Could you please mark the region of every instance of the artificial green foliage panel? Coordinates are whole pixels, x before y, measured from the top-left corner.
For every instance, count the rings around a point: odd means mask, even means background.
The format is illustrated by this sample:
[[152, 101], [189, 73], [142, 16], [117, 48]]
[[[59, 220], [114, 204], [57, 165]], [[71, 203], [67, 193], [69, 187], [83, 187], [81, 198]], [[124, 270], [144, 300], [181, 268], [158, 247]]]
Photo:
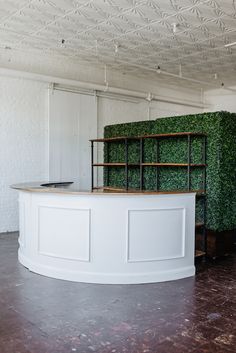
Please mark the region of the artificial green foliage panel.
[[220, 191], [221, 217], [220, 221], [223, 229], [228, 229], [229, 219], [232, 224], [236, 225], [236, 122], [236, 118], [231, 115], [226, 115], [222, 117], [221, 128], [221, 136], [220, 147], [218, 151], [219, 155], [220, 166], [219, 170], [220, 186]]
[[114, 125], [109, 125], [105, 127], [104, 132], [104, 137], [110, 138], [109, 137], [130, 136], [147, 135], [151, 132], [155, 125], [155, 121], [143, 121], [141, 122], [136, 122], [126, 123]]
[[[207, 211], [207, 218], [206, 222], [207, 228], [215, 230], [220, 230], [221, 226], [220, 217], [221, 211], [221, 207], [219, 202], [220, 198], [220, 181], [219, 174], [218, 151], [220, 143], [220, 127], [223, 113], [209, 113], [185, 116], [173, 117], [165, 119], [164, 118], [156, 120], [156, 124], [153, 133], [169, 133], [189, 131], [194, 132], [202, 132], [207, 134]], [[193, 145], [192, 154], [192, 160], [196, 158], [195, 154], [199, 155], [199, 148]], [[200, 170], [193, 170], [196, 174], [200, 172]], [[172, 181], [170, 183], [174, 188], [174, 182]], [[198, 178], [197, 174], [194, 179]], [[192, 189], [196, 189], [193, 186], [192, 184]], [[181, 153], [184, 153], [183, 148]], [[198, 218], [198, 211], [197, 216]]]
[[[207, 227], [213, 230], [220, 231], [232, 229], [236, 228], [236, 115], [228, 112], [217, 112], [213, 113], [208, 113], [164, 118], [151, 121], [113, 125], [105, 127], [104, 137], [127, 136], [132, 136], [180, 132], [202, 132], [207, 134], [207, 176], [206, 180], [207, 190]], [[180, 138], [176, 139], [170, 139], [160, 140], [159, 145], [159, 157], [157, 158], [157, 148], [155, 139], [146, 139], [144, 143], [144, 162], [161, 162], [186, 163], [188, 158], [187, 153], [187, 138]], [[144, 189], [153, 190], [182, 190], [186, 189], [187, 183], [187, 173], [185, 168], [171, 168], [163, 167], [159, 168], [151, 167], [144, 167]], [[104, 157], [105, 161], [116, 162], [124, 162], [125, 154], [124, 142], [115, 143], [109, 144], [109, 149], [105, 144]], [[117, 187], [124, 187], [125, 183], [125, 178], [124, 169], [120, 168], [109, 168], [109, 179], [108, 176], [108, 170], [105, 170], [104, 177], [104, 181], [105, 185]], [[202, 163], [202, 139], [198, 137], [194, 137], [192, 142], [191, 157], [191, 163]], [[191, 190], [202, 189], [203, 174], [201, 168], [194, 168], [191, 173]], [[139, 146], [139, 142], [133, 141], [129, 143], [129, 163], [138, 163], [140, 159]], [[129, 170], [129, 188], [139, 188], [140, 173], [139, 168], [131, 167]], [[197, 214], [196, 216], [199, 222], [202, 217], [202, 212], [201, 201], [197, 201]]]

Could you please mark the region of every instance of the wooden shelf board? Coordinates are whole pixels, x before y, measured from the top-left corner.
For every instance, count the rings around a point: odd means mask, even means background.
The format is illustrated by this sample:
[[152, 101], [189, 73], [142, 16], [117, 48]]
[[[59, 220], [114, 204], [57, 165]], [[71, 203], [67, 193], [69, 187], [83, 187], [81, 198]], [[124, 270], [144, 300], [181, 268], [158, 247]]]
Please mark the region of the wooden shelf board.
[[145, 135], [135, 136], [125, 136], [106, 138], [92, 139], [89, 141], [94, 142], [113, 142], [125, 140], [136, 140], [150, 138], [167, 138], [176, 137], [195, 136], [205, 136], [207, 135], [203, 133], [187, 132], [180, 132], [182, 133], [178, 133], [160, 134]]
[[[125, 167], [126, 165], [126, 163], [120, 162], [122, 163], [118, 162], [113, 162], [115, 163], [94, 163], [93, 166], [96, 167], [110, 167], [108, 166], [113, 167]], [[127, 163], [128, 167], [140, 167], [140, 164], [131, 163]]]
[[198, 228], [205, 226], [204, 225], [204, 223], [198, 222], [200, 223], [196, 223], [195, 227]]
[[139, 136], [139, 138], [159, 138], [178, 137], [195, 136], [205, 136], [207, 135], [203, 133], [187, 132], [182, 132], [180, 133], [175, 133], [159, 134], [155, 134]]
[[[156, 167], [154, 166], [167, 167], [188, 167], [188, 164], [186, 163], [141, 163], [141, 167], [142, 166], [151, 166]], [[114, 162], [110, 163], [106, 162], [108, 163], [95, 163], [92, 165], [96, 167], [113, 166], [126, 166], [126, 163], [122, 162]], [[128, 163], [128, 167], [139, 167], [140, 165], [139, 163]], [[190, 167], [204, 167], [207, 165], [203, 164], [190, 164]]]
[[[116, 191], [130, 192], [147, 193], [151, 193], [156, 194], [154, 193], [164, 194], [168, 194], [189, 193], [194, 192], [198, 195], [196, 196], [206, 196], [204, 195], [203, 194], [204, 190], [165, 190], [167, 191], [161, 190], [149, 190], [131, 189], [129, 188], [128, 190], [124, 188], [117, 188], [113, 186], [100, 186], [98, 187], [94, 187], [95, 191], [97, 189], [109, 190]], [[199, 226], [200, 228], [200, 224], [199, 222]]]
[[124, 166], [127, 164], [125, 163], [94, 163], [93, 165], [94, 167], [98, 167], [102, 166], [100, 167], [107, 166], [114, 166], [118, 167], [120, 166]]
[[102, 187], [100, 188], [106, 191], [110, 191], [121, 192], [126, 192], [126, 189], [125, 188], [121, 188], [109, 187]]
[[195, 258], [197, 258], [202, 257], [206, 255], [206, 252], [204, 252], [200, 250], [195, 250]]
[[105, 138], [95, 139], [91, 139], [90, 142], [116, 142], [128, 140], [138, 140], [141, 138], [138, 136], [134, 137], [130, 136], [126, 137], [127, 136], [120, 136], [122, 137], [117, 137]]
[[[188, 167], [188, 163], [143, 163], [140, 165], [145, 166], [161, 166], [165, 167], [163, 166], [170, 167]], [[205, 164], [195, 164], [191, 163], [190, 166], [191, 167], [204, 167], [207, 165]]]
[[127, 191], [125, 188], [119, 188], [107, 186], [101, 186], [93, 189], [101, 189], [109, 191], [115, 191], [120, 192], [118, 191], [130, 193], [136, 192], [139, 193], [146, 193], [153, 194], [157, 193], [162, 194], [167, 194], [188, 193], [200, 193], [200, 194], [204, 191], [202, 190], [165, 190], [167, 191], [161, 190], [141, 190], [137, 188], [138, 189], [133, 189], [129, 188]]

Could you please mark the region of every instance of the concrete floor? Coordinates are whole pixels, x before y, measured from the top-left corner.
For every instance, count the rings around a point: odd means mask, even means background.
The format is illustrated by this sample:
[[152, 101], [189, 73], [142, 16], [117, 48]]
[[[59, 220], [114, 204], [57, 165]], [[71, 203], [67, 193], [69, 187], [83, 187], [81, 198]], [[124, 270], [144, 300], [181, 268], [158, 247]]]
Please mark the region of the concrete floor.
[[141, 352], [164, 353], [184, 353], [188, 352], [201, 353], [217, 352], [222, 353], [236, 352], [236, 255], [210, 264], [199, 266], [197, 277], [171, 282], [142, 285], [98, 285], [79, 283], [75, 283], [47, 278], [30, 272], [17, 262], [17, 233], [0, 234], [0, 353], [67, 353], [71, 352], [88, 353], [92, 352], [111, 353], [137, 353]]

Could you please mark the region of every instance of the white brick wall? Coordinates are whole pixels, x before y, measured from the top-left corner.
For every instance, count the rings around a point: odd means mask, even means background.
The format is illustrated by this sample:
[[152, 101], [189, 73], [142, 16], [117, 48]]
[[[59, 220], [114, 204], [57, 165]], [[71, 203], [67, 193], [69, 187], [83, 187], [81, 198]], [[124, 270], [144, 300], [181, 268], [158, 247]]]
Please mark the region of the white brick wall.
[[2, 77], [0, 79], [0, 232], [13, 231], [18, 229], [18, 210], [17, 203], [18, 193], [14, 190], [10, 189], [10, 184], [34, 180], [41, 180], [47, 178], [48, 171], [47, 162], [47, 84], [21, 79]]

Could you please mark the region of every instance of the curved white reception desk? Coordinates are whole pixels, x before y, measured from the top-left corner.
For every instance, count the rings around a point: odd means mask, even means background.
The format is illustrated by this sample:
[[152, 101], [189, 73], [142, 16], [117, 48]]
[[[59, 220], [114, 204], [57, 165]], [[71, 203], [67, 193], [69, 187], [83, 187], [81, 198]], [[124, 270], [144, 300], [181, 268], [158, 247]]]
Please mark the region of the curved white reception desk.
[[195, 275], [194, 258], [195, 193], [142, 193], [92, 192], [80, 191], [74, 186], [59, 188], [43, 187], [38, 184], [19, 184], [12, 187], [19, 190], [20, 221], [19, 254], [19, 262], [34, 272], [55, 278], [80, 282], [114, 284], [124, 284], [156, 282], [173, 280]]

